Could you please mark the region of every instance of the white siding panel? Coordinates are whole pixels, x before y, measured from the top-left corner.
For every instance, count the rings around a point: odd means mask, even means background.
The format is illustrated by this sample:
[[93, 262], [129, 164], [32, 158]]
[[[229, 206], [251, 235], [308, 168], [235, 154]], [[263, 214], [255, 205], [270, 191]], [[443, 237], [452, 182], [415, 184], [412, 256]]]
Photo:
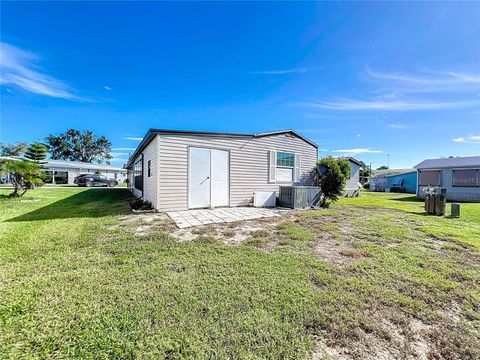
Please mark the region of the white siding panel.
[[188, 193], [187, 189], [188, 183], [188, 146], [212, 148], [230, 151], [230, 206], [245, 206], [252, 202], [254, 191], [278, 191], [279, 183], [269, 183], [269, 150], [299, 153], [301, 158], [300, 179], [296, 184], [303, 185], [314, 185], [314, 177], [312, 171], [317, 159], [317, 149], [300, 138], [287, 134], [283, 134], [259, 138], [222, 137], [212, 137], [189, 135], [167, 135], [161, 134], [156, 137], [159, 154], [158, 159], [158, 196], [157, 209], [164, 211], [188, 209]]

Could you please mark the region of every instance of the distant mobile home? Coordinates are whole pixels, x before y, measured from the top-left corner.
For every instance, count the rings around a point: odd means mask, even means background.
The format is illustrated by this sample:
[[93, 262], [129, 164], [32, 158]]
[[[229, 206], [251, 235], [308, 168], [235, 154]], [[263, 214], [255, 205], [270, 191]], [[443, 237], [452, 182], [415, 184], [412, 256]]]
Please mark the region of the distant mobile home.
[[370, 180], [370, 191], [383, 192], [413, 193], [416, 193], [417, 183], [417, 171], [414, 169], [389, 169], [371, 177]]
[[[127, 178], [127, 171], [126, 169], [105, 164], [99, 164], [73, 161], [45, 159], [41, 161], [41, 171], [46, 174], [46, 183], [55, 184], [74, 184], [75, 177], [81, 174], [96, 174], [104, 176], [108, 178], [116, 179], [119, 183], [123, 183]], [[21, 157], [0, 157], [6, 159], [21, 160]]]
[[246, 206], [253, 202], [254, 191], [278, 192], [280, 185], [302, 185], [309, 186], [316, 185], [314, 168], [318, 155], [318, 147], [315, 143], [293, 130], [284, 130], [252, 134], [243, 134], [191, 131], [150, 129], [127, 164], [130, 188], [134, 195], [152, 203], [155, 209], [162, 211], [170, 211], [227, 206]]
[[396, 174], [385, 175], [386, 184], [385, 185], [385, 191], [388, 192], [411, 193], [416, 193], [417, 181], [417, 171], [413, 171]]
[[364, 163], [352, 157], [345, 158], [349, 161], [350, 167], [350, 177], [347, 181], [345, 187], [346, 197], [358, 196], [360, 194], [360, 190], [362, 186], [360, 182], [360, 170], [364, 165]]
[[421, 199], [425, 198], [425, 188], [435, 186], [447, 190], [447, 200], [454, 201], [480, 202], [480, 156], [473, 156], [471, 157], [457, 157], [434, 159], [427, 159], [418, 164], [414, 167], [418, 172], [417, 197]]

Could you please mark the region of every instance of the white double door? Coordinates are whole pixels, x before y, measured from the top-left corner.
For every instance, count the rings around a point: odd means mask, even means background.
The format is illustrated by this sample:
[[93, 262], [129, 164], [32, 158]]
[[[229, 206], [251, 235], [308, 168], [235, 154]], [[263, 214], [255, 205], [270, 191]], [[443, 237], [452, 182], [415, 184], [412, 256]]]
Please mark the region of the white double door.
[[188, 172], [188, 208], [202, 208], [222, 206], [229, 206], [229, 152], [221, 150], [204, 148], [189, 147]]

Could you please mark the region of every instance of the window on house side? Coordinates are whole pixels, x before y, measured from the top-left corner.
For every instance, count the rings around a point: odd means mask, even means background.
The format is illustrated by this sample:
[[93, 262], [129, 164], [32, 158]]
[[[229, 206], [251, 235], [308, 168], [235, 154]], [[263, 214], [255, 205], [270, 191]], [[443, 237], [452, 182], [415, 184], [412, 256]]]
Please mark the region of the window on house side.
[[135, 163], [134, 168], [134, 187], [139, 190], [143, 190], [143, 163], [142, 159], [140, 159]]
[[452, 186], [457, 187], [477, 187], [480, 185], [479, 180], [480, 182], [479, 175], [479, 169], [466, 169], [462, 170], [452, 170]]
[[419, 176], [419, 185], [422, 186], [439, 186], [441, 185], [440, 180], [440, 175], [441, 171], [439, 170], [421, 170]]
[[294, 168], [295, 156], [293, 153], [283, 152], [277, 152], [277, 166], [280, 167], [285, 167]]
[[148, 160], [148, 177], [151, 177], [151, 160]]

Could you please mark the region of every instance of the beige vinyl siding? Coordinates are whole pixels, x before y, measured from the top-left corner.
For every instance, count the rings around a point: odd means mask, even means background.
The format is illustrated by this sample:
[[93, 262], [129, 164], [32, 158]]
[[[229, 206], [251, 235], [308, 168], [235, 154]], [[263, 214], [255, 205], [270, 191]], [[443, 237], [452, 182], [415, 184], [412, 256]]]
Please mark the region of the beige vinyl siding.
[[[134, 187], [134, 177], [133, 170], [129, 170], [130, 174], [129, 179], [132, 192], [135, 196], [152, 203], [156, 208], [158, 205], [157, 203], [158, 193], [158, 140], [156, 136], [145, 148], [143, 151], [143, 196], [142, 192]], [[151, 176], [148, 178], [148, 161], [151, 160]], [[142, 153], [133, 161], [133, 164], [142, 158]]]
[[278, 191], [278, 185], [290, 185], [293, 183], [270, 183], [268, 178], [269, 150], [298, 153], [301, 157], [300, 180], [297, 184], [302, 185], [314, 185], [314, 179], [311, 172], [317, 158], [317, 150], [314, 146], [295, 136], [283, 134], [259, 138], [202, 136], [188, 135], [173, 135], [157, 134], [159, 154], [158, 159], [159, 164], [158, 191], [158, 209], [163, 211], [188, 209], [188, 146], [211, 148], [230, 151], [230, 206], [246, 206], [252, 201], [254, 191]]
[[[157, 206], [158, 172], [158, 165], [157, 161], [158, 157], [158, 139], [156, 136], [147, 146], [143, 151], [143, 199], [152, 203], [155, 207]], [[151, 161], [151, 175], [152, 176], [148, 177], [148, 161]]]

